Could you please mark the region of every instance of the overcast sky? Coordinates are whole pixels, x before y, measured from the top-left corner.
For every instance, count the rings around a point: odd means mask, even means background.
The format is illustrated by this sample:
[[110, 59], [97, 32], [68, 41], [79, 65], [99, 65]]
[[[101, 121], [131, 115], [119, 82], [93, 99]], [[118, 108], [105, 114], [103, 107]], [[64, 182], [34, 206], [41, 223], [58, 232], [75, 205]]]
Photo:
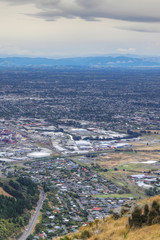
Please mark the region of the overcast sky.
[[129, 54], [159, 56], [160, 54], [160, 0], [4, 0], [0, 0], [0, 57], [9, 56], [20, 56], [47, 57], [51, 58], [58, 57], [89, 56], [115, 54]]

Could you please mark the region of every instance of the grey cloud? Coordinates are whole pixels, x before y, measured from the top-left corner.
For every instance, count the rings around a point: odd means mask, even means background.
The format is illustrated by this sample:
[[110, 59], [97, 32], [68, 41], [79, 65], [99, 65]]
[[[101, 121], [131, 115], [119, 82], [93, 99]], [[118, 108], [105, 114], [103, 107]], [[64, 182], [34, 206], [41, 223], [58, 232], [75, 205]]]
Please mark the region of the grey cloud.
[[158, 33], [160, 32], [160, 28], [159, 27], [155, 28], [155, 25], [153, 29], [153, 26], [123, 26], [125, 27], [120, 26], [122, 27], [117, 27], [115, 28], [129, 31], [132, 31], [146, 33]]
[[[6, 0], [4, 1], [8, 3], [14, 5], [19, 5], [33, 3], [40, 11], [34, 15], [36, 17], [43, 18], [43, 19], [52, 21], [62, 17], [67, 18], [79, 18], [87, 20], [97, 20], [103, 18], [119, 19], [119, 20], [139, 22], [160, 22], [160, 16], [159, 12], [160, 6], [160, 1], [158, 0], [126, 0], [31, 0]], [[0, 0], [2, 2], [3, 0]]]
[[32, 3], [35, 3], [35, 1], [27, 0], [29, 1], [24, 0], [20, 1], [22, 0], [14, 0], [16, 1], [6, 0], [7, 1], [0, 0], [0, 2], [3, 2], [8, 3], [13, 6], [16, 5], [24, 5]]

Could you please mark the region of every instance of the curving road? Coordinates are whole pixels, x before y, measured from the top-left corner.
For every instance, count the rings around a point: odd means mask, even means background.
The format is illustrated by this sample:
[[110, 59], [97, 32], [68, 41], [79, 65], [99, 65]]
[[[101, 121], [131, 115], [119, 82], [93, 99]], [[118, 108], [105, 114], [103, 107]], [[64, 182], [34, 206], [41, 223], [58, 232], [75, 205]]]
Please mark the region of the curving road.
[[45, 200], [45, 196], [46, 197], [44, 192], [40, 190], [41, 194], [41, 199], [40, 199], [36, 208], [35, 212], [31, 218], [28, 225], [27, 224], [26, 229], [22, 236], [17, 240], [26, 240], [27, 238], [31, 233], [36, 223], [38, 217], [40, 213], [40, 211], [43, 205], [43, 201]]

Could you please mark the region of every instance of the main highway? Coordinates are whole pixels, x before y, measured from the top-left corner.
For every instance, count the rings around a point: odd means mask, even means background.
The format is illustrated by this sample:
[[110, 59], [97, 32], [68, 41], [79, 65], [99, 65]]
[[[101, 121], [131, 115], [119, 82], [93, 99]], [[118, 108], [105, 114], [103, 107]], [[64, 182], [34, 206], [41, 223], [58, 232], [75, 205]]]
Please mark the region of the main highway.
[[40, 211], [43, 205], [43, 200], [44, 202], [46, 195], [45, 197], [45, 193], [41, 190], [40, 189], [41, 195], [41, 197], [39, 201], [35, 211], [29, 222], [29, 224], [27, 226], [25, 231], [18, 240], [26, 240], [29, 235], [31, 234], [34, 227], [36, 223], [37, 219], [40, 214]]

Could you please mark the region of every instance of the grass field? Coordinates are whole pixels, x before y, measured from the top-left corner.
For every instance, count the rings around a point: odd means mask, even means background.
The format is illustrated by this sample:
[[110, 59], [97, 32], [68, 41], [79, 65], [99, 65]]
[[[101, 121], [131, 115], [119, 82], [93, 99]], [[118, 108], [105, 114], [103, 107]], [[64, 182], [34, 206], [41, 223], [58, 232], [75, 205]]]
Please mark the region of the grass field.
[[93, 195], [94, 198], [135, 198], [137, 197], [132, 194], [105, 194], [103, 195]]
[[142, 171], [155, 169], [153, 164], [149, 164], [137, 163], [130, 163], [122, 165], [121, 165], [117, 168], [121, 170], [122, 170], [124, 169], [128, 171], [137, 170], [138, 170]]
[[[137, 196], [139, 198], [145, 198], [145, 196], [144, 189], [141, 188], [137, 186], [137, 185], [130, 182], [127, 176], [130, 175], [131, 175], [131, 173], [126, 171], [125, 172], [121, 171], [108, 171], [110, 172], [101, 173], [101, 175], [107, 178], [108, 179], [109, 179], [117, 185], [121, 186], [119, 187], [123, 187], [127, 190], [130, 191], [131, 195], [133, 196]], [[132, 173], [133, 175], [133, 172]]]

